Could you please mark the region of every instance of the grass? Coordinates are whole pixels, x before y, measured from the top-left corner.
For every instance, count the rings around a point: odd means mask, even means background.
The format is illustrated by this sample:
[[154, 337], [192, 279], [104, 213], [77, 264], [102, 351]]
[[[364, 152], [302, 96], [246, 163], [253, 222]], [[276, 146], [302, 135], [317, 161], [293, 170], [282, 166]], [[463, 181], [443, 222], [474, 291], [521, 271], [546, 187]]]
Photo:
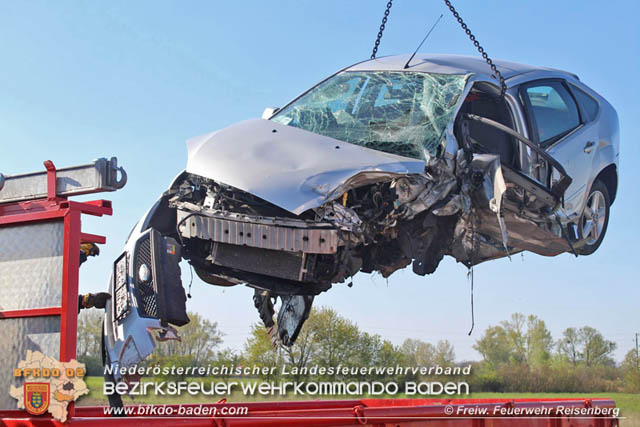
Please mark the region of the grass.
[[[640, 394], [620, 393], [472, 393], [467, 396], [460, 396], [460, 398], [485, 399], [495, 398], [500, 399], [541, 398], [568, 399], [610, 398], [615, 401], [621, 412], [619, 416], [627, 418], [621, 421], [623, 426], [640, 426]], [[202, 395], [192, 396], [186, 393], [179, 396], [156, 396], [151, 394], [146, 396], [124, 397], [124, 404], [166, 404], [205, 403], [216, 402], [223, 397], [232, 402], [241, 402], [289, 400], [340, 399], [353, 399], [355, 396], [314, 396], [310, 398], [306, 396], [259, 396], [243, 395], [240, 390], [236, 390], [229, 396], [208, 396]], [[77, 404], [81, 406], [108, 405], [107, 399], [103, 394], [103, 377], [86, 377], [85, 381], [90, 390], [90, 394], [81, 398]], [[202, 382], [213, 381], [220, 381], [220, 379], [202, 378]], [[231, 381], [246, 382], [252, 379], [234, 379]], [[391, 397], [400, 398], [407, 396], [401, 395]], [[143, 379], [145, 383], [154, 379]]]

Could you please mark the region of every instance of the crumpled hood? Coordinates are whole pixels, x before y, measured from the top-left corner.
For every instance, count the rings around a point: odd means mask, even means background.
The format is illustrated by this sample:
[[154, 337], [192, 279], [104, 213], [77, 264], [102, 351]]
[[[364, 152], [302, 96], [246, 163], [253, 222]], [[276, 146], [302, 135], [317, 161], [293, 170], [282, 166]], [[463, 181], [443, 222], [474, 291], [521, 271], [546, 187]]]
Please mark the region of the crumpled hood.
[[245, 191], [296, 214], [321, 205], [328, 200], [339, 196], [335, 191], [351, 178], [364, 172], [377, 173], [384, 176], [424, 172], [425, 162], [365, 148], [299, 129], [262, 119], [253, 119], [238, 123], [218, 131], [194, 138], [187, 141], [188, 156], [187, 171]]

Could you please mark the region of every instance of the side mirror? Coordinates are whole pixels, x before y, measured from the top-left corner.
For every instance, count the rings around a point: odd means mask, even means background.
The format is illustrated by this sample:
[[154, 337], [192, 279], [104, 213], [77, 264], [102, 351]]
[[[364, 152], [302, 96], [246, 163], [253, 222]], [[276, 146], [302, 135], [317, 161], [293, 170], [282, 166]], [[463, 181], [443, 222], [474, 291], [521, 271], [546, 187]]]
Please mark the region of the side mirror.
[[266, 107], [261, 117], [263, 119], [268, 119], [273, 116], [273, 115], [279, 111], [279, 108], [277, 107]]

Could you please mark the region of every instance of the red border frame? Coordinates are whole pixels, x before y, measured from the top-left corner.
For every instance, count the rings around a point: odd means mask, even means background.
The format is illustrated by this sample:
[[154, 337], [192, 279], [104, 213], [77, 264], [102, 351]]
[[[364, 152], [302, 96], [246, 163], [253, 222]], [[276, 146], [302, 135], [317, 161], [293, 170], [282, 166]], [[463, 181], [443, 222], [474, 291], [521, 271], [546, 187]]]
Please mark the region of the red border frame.
[[[490, 427], [506, 427], [510, 426], [533, 427], [615, 427], [620, 424], [617, 418], [599, 415], [585, 416], [568, 416], [558, 412], [560, 407], [577, 409], [588, 408], [613, 409], [617, 405], [609, 399], [444, 399], [381, 399], [254, 402], [241, 402], [227, 403], [223, 401], [211, 404], [157, 405], [150, 406], [163, 406], [172, 410], [172, 414], [163, 416], [137, 415], [138, 411], [149, 405], [126, 405], [133, 415], [125, 418], [105, 415], [105, 407], [77, 407], [73, 418], [69, 418], [68, 424], [82, 426], [86, 425], [143, 427], [172, 426], [274, 426], [356, 426], [363, 425], [380, 426], [391, 425], [395, 426]], [[455, 415], [462, 406], [492, 413], [494, 408], [514, 409], [543, 408], [548, 415], [528, 416], [493, 416]], [[185, 408], [246, 408], [247, 414], [234, 416], [211, 415], [189, 416], [179, 414], [180, 407]], [[51, 425], [51, 420], [43, 418], [16, 419], [0, 412], [0, 423], [8, 426]], [[64, 425], [55, 421], [53, 425]]]
[[[107, 239], [103, 236], [83, 233], [81, 229], [81, 218], [83, 213], [95, 216], [112, 215], [111, 201], [99, 200], [84, 202], [69, 201], [63, 197], [58, 197], [56, 193], [56, 169], [52, 161], [44, 161], [47, 172], [47, 198], [4, 205], [0, 205], [0, 227], [31, 224], [52, 221], [63, 221], [64, 226], [63, 239], [63, 262], [61, 303], [59, 307], [53, 307], [0, 311], [0, 319], [36, 317], [56, 315], [60, 317], [60, 342], [59, 357], [61, 362], [68, 362], [76, 357], [76, 353], [79, 275], [79, 256], [81, 243], [91, 242], [104, 244]], [[1, 411], [4, 415], [31, 417], [25, 410]], [[68, 418], [74, 415], [74, 403], [68, 405]], [[6, 424], [6, 420], [1, 420], [1, 424]], [[46, 420], [45, 416], [37, 418]]]

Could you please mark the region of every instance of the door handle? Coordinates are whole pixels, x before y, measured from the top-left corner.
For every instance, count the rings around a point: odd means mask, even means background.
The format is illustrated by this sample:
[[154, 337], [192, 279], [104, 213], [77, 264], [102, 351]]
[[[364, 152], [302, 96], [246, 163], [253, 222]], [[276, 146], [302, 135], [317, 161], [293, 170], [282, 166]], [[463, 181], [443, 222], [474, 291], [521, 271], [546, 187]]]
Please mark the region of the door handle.
[[585, 145], [584, 148], [584, 152], [586, 153], [590, 153], [593, 149], [595, 145], [596, 144], [592, 141], [588, 141]]

